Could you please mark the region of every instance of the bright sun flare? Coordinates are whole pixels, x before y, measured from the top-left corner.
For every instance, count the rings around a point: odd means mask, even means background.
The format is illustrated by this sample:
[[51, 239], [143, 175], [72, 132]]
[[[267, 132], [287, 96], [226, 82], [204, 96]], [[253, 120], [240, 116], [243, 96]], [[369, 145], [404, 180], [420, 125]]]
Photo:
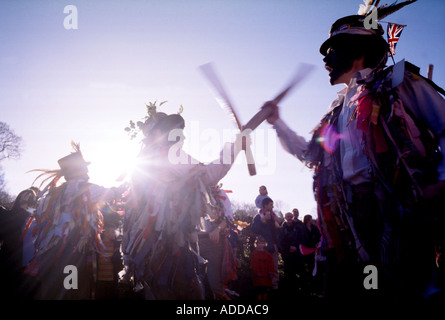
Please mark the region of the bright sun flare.
[[132, 173], [136, 166], [136, 157], [139, 151], [139, 146], [135, 143], [130, 143], [126, 141], [119, 144], [113, 143], [113, 145], [108, 147], [106, 146], [101, 146], [101, 148], [96, 150], [89, 150], [88, 153], [84, 153], [85, 160], [91, 162], [88, 168], [89, 172], [90, 182], [106, 187], [118, 186], [124, 182], [118, 179], [127, 173], [127, 177]]

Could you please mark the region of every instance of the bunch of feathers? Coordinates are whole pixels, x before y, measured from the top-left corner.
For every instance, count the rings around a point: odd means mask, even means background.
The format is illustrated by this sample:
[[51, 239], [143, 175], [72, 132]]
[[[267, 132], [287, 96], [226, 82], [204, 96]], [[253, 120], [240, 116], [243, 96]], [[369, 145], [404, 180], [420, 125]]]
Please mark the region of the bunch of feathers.
[[390, 5], [385, 4], [378, 7], [380, 3], [380, 0], [364, 0], [364, 5], [361, 3], [358, 11], [358, 15], [368, 16], [376, 10], [377, 10], [377, 15], [378, 19], [382, 19], [391, 14], [399, 10], [405, 6], [413, 3], [418, 0], [409, 0], [399, 3], [397, 1]]

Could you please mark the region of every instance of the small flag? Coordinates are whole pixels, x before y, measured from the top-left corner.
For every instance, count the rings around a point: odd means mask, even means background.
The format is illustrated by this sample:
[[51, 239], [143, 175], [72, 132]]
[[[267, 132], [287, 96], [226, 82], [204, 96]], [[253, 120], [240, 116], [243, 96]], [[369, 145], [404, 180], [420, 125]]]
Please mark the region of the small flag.
[[387, 31], [388, 43], [390, 47], [390, 51], [392, 55], [395, 55], [395, 48], [403, 29], [406, 25], [401, 25], [390, 23], [388, 23]]

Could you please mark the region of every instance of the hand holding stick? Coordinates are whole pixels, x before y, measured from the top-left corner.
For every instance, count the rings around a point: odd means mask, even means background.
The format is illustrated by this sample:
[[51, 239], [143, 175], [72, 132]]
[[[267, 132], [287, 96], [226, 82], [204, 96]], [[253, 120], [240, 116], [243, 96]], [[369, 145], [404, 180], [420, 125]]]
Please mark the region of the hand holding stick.
[[[263, 106], [261, 110], [256, 113], [249, 121], [246, 125], [242, 126], [233, 106], [224, 88], [214, 70], [214, 68], [211, 63], [200, 66], [201, 70], [216, 90], [221, 97], [220, 104], [223, 108], [227, 110], [232, 117], [240, 131], [242, 132], [247, 129], [254, 130], [265, 120], [272, 115], [274, 111], [273, 107], [277, 105], [282, 99], [304, 79], [305, 79], [314, 66], [309, 64], [301, 63], [295, 75], [285, 89], [278, 94], [273, 100]], [[255, 165], [252, 152], [249, 146], [248, 146], [243, 143], [243, 151], [245, 149], [248, 165], [250, 175], [255, 175], [256, 173]]]

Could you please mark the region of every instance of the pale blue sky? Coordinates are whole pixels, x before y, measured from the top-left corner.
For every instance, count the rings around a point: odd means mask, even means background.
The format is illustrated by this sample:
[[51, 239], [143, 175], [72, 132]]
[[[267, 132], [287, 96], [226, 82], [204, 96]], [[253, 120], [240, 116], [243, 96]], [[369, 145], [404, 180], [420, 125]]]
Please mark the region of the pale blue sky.
[[[25, 147], [21, 160], [2, 162], [9, 190], [13, 195], [30, 186], [36, 175], [25, 171], [38, 168], [57, 169], [57, 160], [71, 152], [70, 140], [81, 143], [85, 158], [90, 162], [91, 182], [109, 186], [120, 173], [123, 155], [133, 159], [138, 148], [123, 131], [129, 120], [137, 120], [144, 116], [144, 104], [155, 100], [168, 102], [162, 110], [175, 113], [183, 104], [186, 123], [186, 145], [196, 158], [205, 162], [216, 158], [223, 141], [232, 140], [231, 130], [236, 127], [216, 102], [213, 91], [198, 69], [201, 64], [213, 62], [243, 122], [247, 122], [265, 101], [270, 99], [283, 88], [301, 62], [314, 64], [315, 69], [305, 82], [281, 103], [282, 116], [293, 129], [307, 138], [342, 86], [330, 87], [318, 48], [327, 37], [330, 26], [338, 18], [356, 13], [361, 0], [318, 1], [247, 0], [225, 1], [13, 1], [2, 0], [0, 6], [0, 120], [6, 122], [24, 139]], [[280, 200], [283, 212], [300, 207], [300, 214], [315, 214], [315, 203], [313, 199], [311, 172], [283, 150], [270, 126], [265, 122], [254, 135], [253, 147], [258, 163], [257, 176], [251, 178], [241, 156], [230, 173], [222, 180], [225, 189], [234, 190], [230, 198], [245, 202], [253, 202], [258, 193], [258, 186], [265, 184], [273, 200]], [[420, 0], [383, 20], [407, 25], [397, 47], [396, 62], [403, 58], [421, 67], [421, 73], [425, 75], [428, 64], [434, 64], [434, 80], [443, 87], [445, 83], [444, 48], [444, 31], [445, 1]], [[75, 5], [78, 11], [78, 30], [65, 30], [63, 22], [67, 15], [62, 12], [67, 5]], [[264, 156], [264, 144], [268, 153]]]

